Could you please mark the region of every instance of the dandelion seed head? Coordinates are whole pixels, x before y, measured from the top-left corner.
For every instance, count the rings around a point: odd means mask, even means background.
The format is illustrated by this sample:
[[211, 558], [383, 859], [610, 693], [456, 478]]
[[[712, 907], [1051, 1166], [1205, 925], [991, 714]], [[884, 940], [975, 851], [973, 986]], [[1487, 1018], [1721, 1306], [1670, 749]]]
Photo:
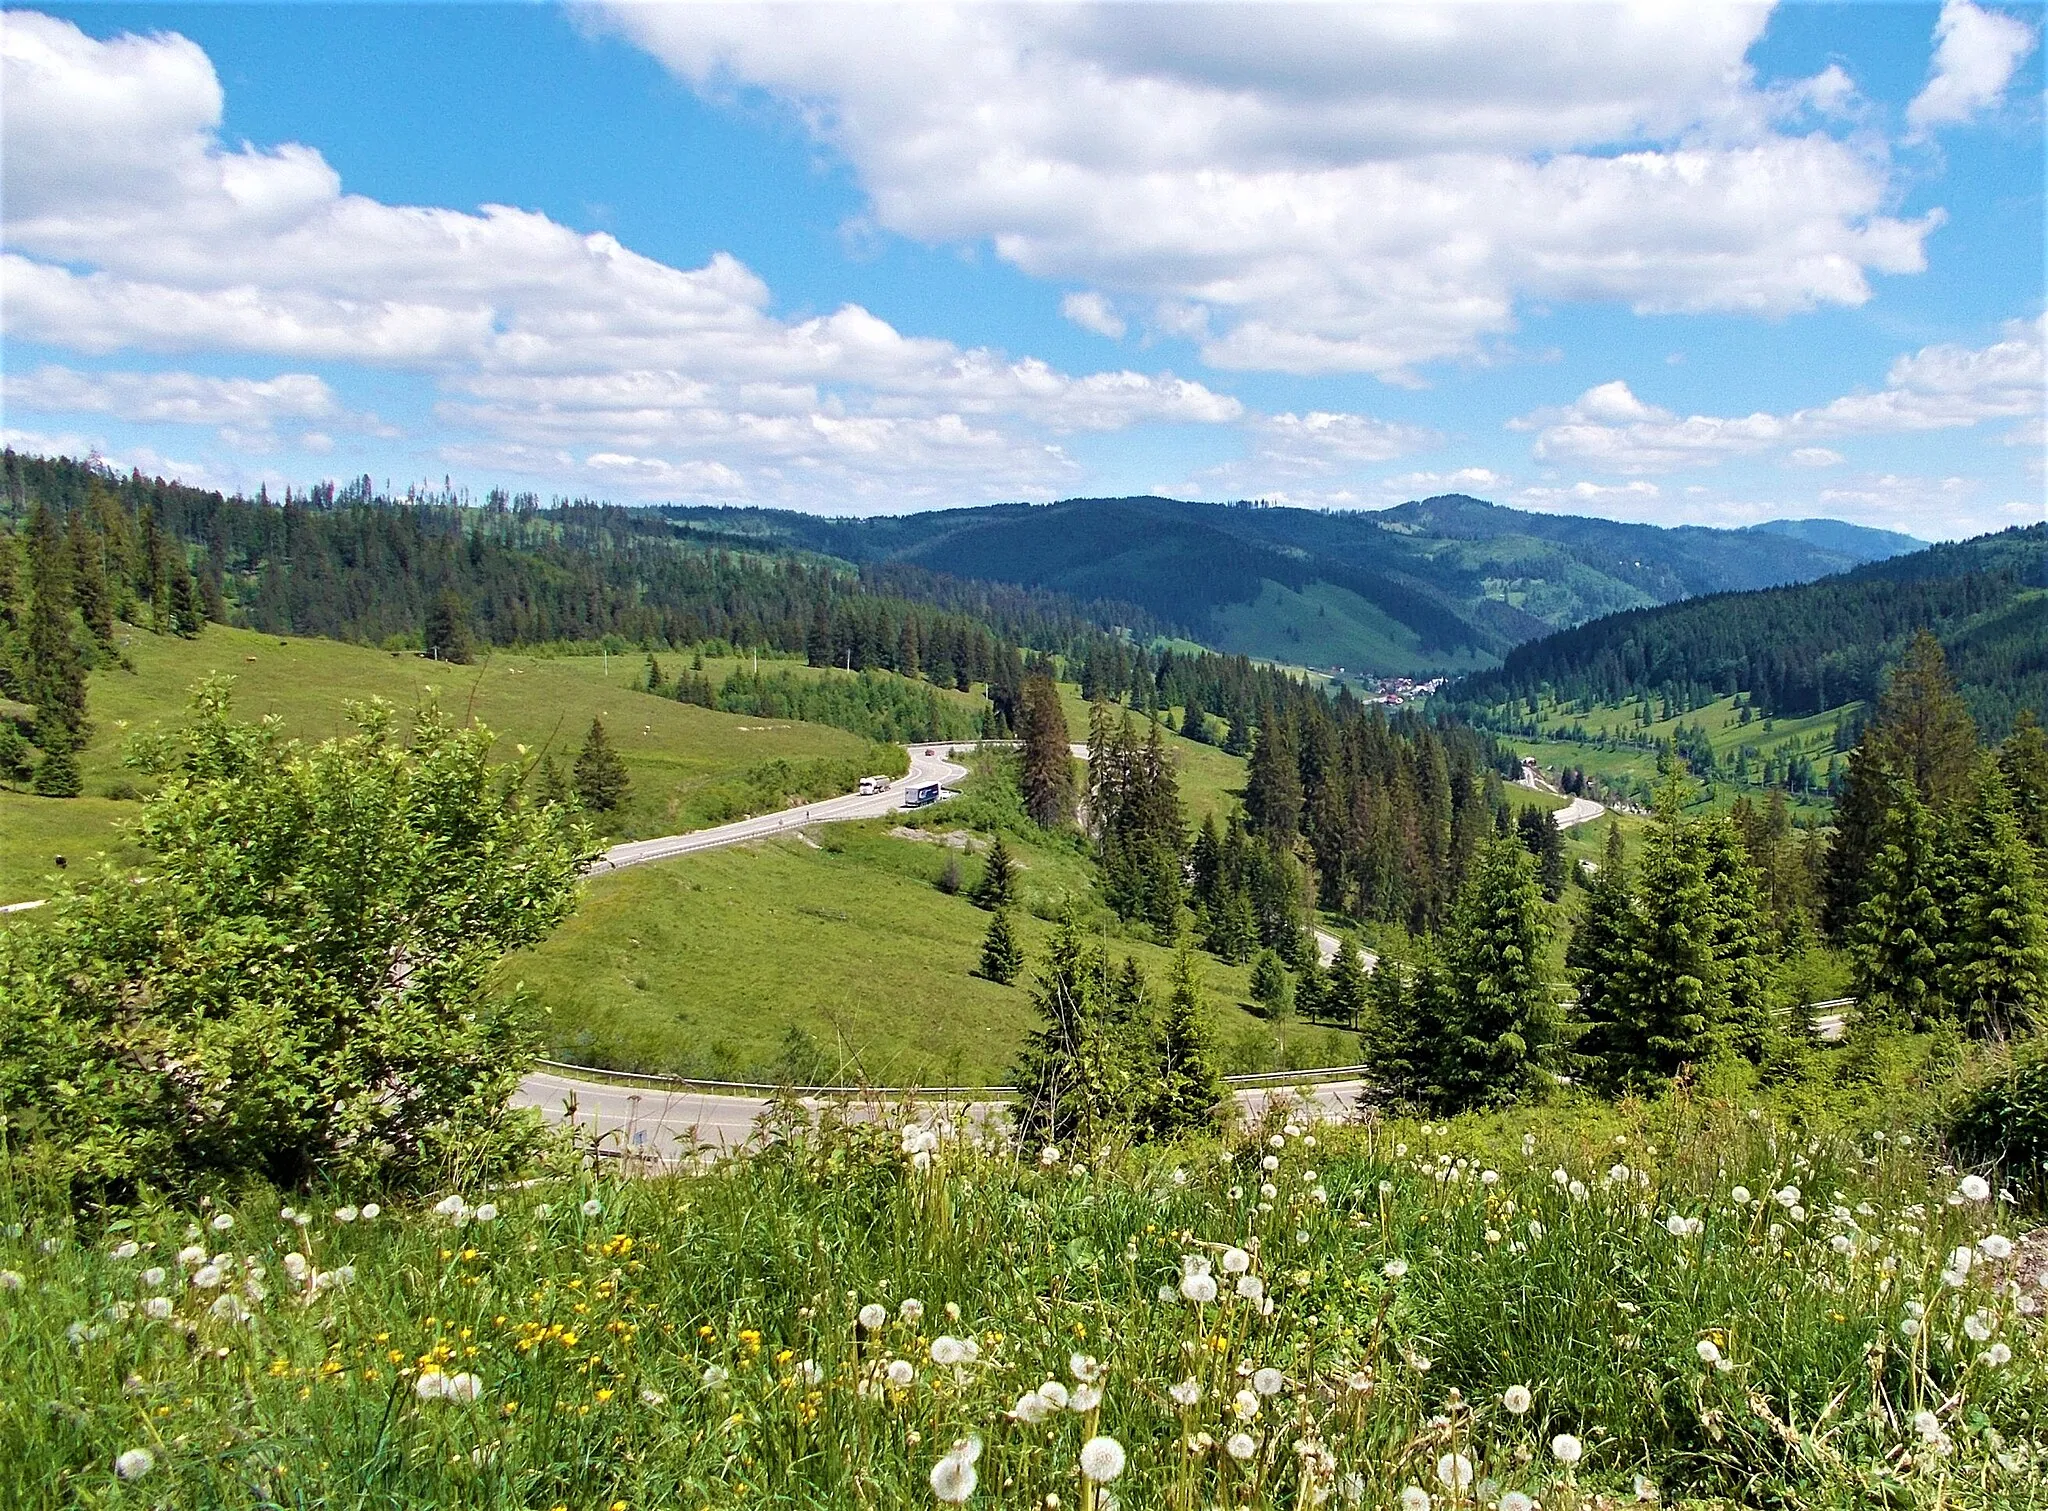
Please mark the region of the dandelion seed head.
[[857, 1315], [857, 1321], [862, 1328], [870, 1332], [880, 1331], [888, 1322], [888, 1311], [882, 1304], [871, 1302], [861, 1307]]
[[1502, 1394], [1502, 1405], [1511, 1415], [1520, 1416], [1530, 1410], [1533, 1400], [1532, 1393], [1526, 1385], [1516, 1384], [1508, 1387]]
[[895, 1359], [890, 1361], [885, 1370], [885, 1377], [890, 1385], [900, 1388], [908, 1388], [915, 1380], [915, 1369], [909, 1361], [902, 1359]]
[[1241, 1462], [1249, 1461], [1256, 1455], [1258, 1448], [1257, 1440], [1249, 1433], [1239, 1432], [1230, 1436], [1225, 1443], [1226, 1451], [1232, 1459]]
[[1099, 1484], [1115, 1480], [1124, 1470], [1126, 1463], [1126, 1450], [1114, 1437], [1096, 1436], [1084, 1443], [1080, 1451], [1079, 1462], [1082, 1475], [1090, 1481]]
[[1553, 1454], [1559, 1462], [1569, 1467], [1578, 1463], [1583, 1456], [1583, 1444], [1579, 1438], [1571, 1434], [1558, 1434], [1552, 1438], [1550, 1446]]
[[1983, 1202], [1991, 1196], [1991, 1189], [1987, 1180], [1980, 1175], [1972, 1174], [1963, 1177], [1957, 1188], [1957, 1194], [1970, 1202]]
[[1418, 1486], [1409, 1485], [1401, 1491], [1399, 1504], [1402, 1511], [1430, 1511], [1431, 1498], [1427, 1492]]
[[1473, 1467], [1471, 1459], [1463, 1454], [1447, 1453], [1438, 1459], [1435, 1469], [1438, 1482], [1453, 1492], [1461, 1492], [1470, 1486], [1473, 1476]]
[[137, 1447], [123, 1451], [114, 1461], [114, 1470], [118, 1478], [127, 1481], [139, 1479], [151, 1472], [155, 1466], [154, 1454], [147, 1448]]

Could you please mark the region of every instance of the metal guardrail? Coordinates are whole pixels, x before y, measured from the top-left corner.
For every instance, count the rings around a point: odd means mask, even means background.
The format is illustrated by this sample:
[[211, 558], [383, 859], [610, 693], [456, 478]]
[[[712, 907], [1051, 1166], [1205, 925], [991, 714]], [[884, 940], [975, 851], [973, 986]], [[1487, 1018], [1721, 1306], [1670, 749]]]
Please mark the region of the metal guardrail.
[[[753, 1082], [726, 1081], [617, 1070], [543, 1058], [535, 1060], [537, 1069], [598, 1081], [650, 1085], [657, 1089], [706, 1092], [713, 1094], [784, 1094], [827, 1097], [1014, 1098], [1018, 1088], [1005, 1085], [971, 1087], [822, 1085], [798, 1086]], [[1362, 1064], [1224, 1076], [1225, 1085], [1248, 1089], [1324, 1080], [1344, 1080], [1363, 1074], [1371, 1068]]]

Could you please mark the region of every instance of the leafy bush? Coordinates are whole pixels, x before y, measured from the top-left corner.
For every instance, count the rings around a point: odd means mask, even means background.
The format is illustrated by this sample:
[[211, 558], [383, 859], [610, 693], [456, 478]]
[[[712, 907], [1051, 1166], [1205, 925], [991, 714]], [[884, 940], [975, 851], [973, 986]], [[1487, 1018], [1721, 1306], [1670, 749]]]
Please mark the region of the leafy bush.
[[1961, 1156], [1975, 1164], [2001, 1164], [2010, 1180], [2024, 1181], [2039, 1191], [2048, 1172], [2048, 1046], [2038, 1040], [2001, 1073], [1978, 1087], [1965, 1099], [1950, 1128], [1950, 1142]]
[[401, 1187], [433, 1181], [455, 1167], [502, 1168], [531, 1147], [532, 1124], [505, 1105], [532, 1053], [525, 1031], [483, 991], [487, 973], [505, 951], [540, 940], [568, 912], [587, 840], [563, 807], [517, 802], [522, 771], [488, 764], [489, 730], [454, 727], [430, 706], [417, 717], [408, 743], [393, 740], [388, 706], [353, 706], [357, 733], [309, 748], [283, 738], [277, 722], [234, 723], [226, 678], [200, 687], [188, 737], [155, 753], [164, 781], [131, 831], [153, 862], [143, 878], [107, 872], [62, 891], [36, 926], [0, 934], [0, 1104], [16, 1154], [83, 1197], [102, 1199], [253, 1174], [288, 1187], [326, 1178]]

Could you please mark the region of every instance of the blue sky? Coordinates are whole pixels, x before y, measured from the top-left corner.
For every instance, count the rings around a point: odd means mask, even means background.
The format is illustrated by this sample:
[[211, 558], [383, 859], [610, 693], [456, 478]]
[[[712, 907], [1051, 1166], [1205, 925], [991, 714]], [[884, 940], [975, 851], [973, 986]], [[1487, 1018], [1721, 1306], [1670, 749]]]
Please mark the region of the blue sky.
[[2043, 518], [2043, 132], [2039, 7], [1758, 6], [1046, 7], [61, 6], [5, 13], [4, 427], [8, 441], [233, 488], [356, 476], [610, 498], [775, 504], [842, 514], [1138, 491], [1365, 509], [1452, 490], [1526, 508], [1707, 525], [1822, 514], [1942, 538]]

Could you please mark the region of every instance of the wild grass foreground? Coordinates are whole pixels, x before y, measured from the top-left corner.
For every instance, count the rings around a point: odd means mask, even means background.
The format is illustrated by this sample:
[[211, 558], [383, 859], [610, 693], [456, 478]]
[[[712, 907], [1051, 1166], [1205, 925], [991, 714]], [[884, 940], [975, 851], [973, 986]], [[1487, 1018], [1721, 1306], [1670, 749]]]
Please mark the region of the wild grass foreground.
[[617, 1182], [584, 1172], [384, 1211], [338, 1197], [296, 1210], [256, 1191], [236, 1205], [141, 1209], [96, 1228], [8, 1176], [0, 1190], [0, 1502], [10, 1506], [716, 1508], [763, 1506], [1256, 1507], [1568, 1508], [1604, 1505], [2026, 1507], [2047, 1504], [2048, 1386], [2022, 1216], [1984, 1179], [1944, 1169], [1908, 1135], [1810, 1139], [1733, 1104], [1677, 1097], [1557, 1140], [1563, 1122], [1334, 1127], [1280, 1122], [1232, 1138], [1135, 1151], [1007, 1150], [928, 1124], [832, 1126], [699, 1172]]

